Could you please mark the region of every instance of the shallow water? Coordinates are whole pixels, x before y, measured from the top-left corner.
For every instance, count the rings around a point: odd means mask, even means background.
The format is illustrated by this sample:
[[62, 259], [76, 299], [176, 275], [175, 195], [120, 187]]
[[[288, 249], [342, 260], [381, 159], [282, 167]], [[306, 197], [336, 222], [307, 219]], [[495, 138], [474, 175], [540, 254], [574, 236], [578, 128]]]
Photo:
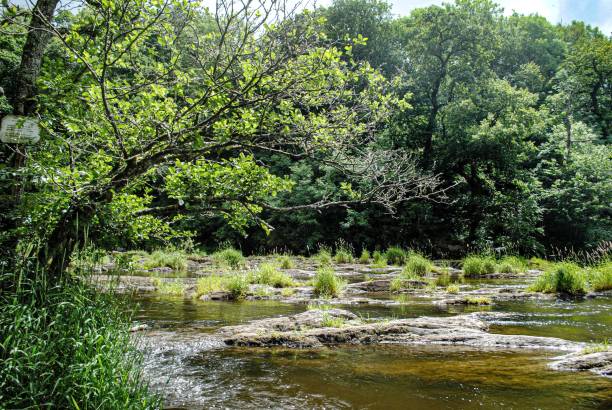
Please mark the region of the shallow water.
[[[526, 408], [559, 409], [571, 408], [598, 409], [612, 408], [612, 380], [587, 373], [571, 373], [551, 370], [547, 365], [556, 352], [483, 350], [459, 347], [437, 346], [373, 346], [329, 348], [318, 350], [258, 349], [227, 348], [208, 334], [220, 327], [266, 317], [294, 314], [305, 310], [306, 306], [263, 301], [243, 302], [203, 302], [174, 297], [141, 296], [135, 299], [139, 305], [135, 319], [149, 324], [154, 329], [138, 336], [145, 352], [146, 369], [154, 387], [162, 391], [169, 408], [362, 408], [376, 409], [407, 408], [421, 409]], [[443, 308], [434, 305], [426, 297], [402, 297], [403, 306], [350, 306], [344, 307], [366, 317], [405, 317], [449, 315], [477, 310], [491, 310], [513, 313], [493, 322], [492, 331], [500, 333], [551, 336], [580, 341], [599, 341], [612, 336], [612, 297], [579, 301], [529, 301], [500, 303], [492, 307], [472, 308], [461, 307]]]

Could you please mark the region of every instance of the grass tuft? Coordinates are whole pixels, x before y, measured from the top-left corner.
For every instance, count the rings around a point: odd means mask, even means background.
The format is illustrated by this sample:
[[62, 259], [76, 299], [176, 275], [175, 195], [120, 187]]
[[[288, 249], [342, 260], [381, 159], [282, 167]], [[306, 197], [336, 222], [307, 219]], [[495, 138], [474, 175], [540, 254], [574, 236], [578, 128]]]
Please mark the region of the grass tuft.
[[400, 266], [405, 264], [407, 256], [407, 252], [405, 250], [398, 247], [390, 247], [385, 253], [385, 257], [388, 263], [394, 265]]
[[233, 248], [226, 248], [216, 252], [211, 255], [214, 263], [219, 266], [228, 267], [232, 269], [239, 269], [245, 266], [245, 259], [241, 251]]
[[345, 285], [345, 282], [340, 279], [330, 267], [322, 267], [317, 270], [313, 283], [315, 296], [329, 298], [338, 296]]
[[329, 314], [330, 313], [325, 312], [322, 316], [322, 320], [321, 325], [323, 327], [329, 327], [340, 328], [344, 326], [345, 322], [344, 318], [340, 317], [334, 317]]
[[275, 265], [268, 263], [264, 263], [259, 266], [257, 271], [254, 276], [254, 282], [260, 284], [268, 285], [277, 288], [281, 288], [293, 286], [294, 282], [292, 278], [288, 275], [284, 273], [279, 271]]
[[155, 287], [157, 292], [165, 295], [180, 296], [184, 294], [185, 289], [185, 285], [182, 280], [170, 281], [165, 281], [159, 278], [151, 278], [151, 282]]
[[589, 281], [591, 288], [596, 291], [612, 290], [612, 262], [608, 261], [597, 266], [591, 269], [589, 275]]
[[296, 266], [295, 265], [292, 258], [288, 255], [281, 255], [277, 257], [277, 260], [281, 269], [292, 269]]
[[359, 258], [359, 263], [362, 264], [367, 264], [370, 262], [371, 256], [370, 252], [367, 249], [363, 249], [361, 254]]
[[332, 266], [333, 262], [331, 252], [328, 248], [322, 247], [319, 251], [315, 256], [315, 258], [319, 266], [323, 267], [328, 266]]
[[506, 256], [499, 261], [498, 268], [497, 270], [502, 273], [524, 273], [527, 269], [527, 265], [524, 260], [518, 257], [514, 256]]
[[426, 275], [431, 269], [433, 265], [430, 260], [416, 253], [411, 253], [408, 257], [406, 261], [406, 265], [404, 271], [421, 277]]
[[336, 252], [334, 258], [335, 262], [339, 264], [342, 263], [351, 263], [354, 261], [354, 257], [350, 250], [347, 248], [338, 248]]
[[169, 251], [157, 250], [145, 258], [143, 265], [144, 269], [150, 269], [164, 267], [168, 267], [176, 271], [183, 271], [187, 269], [187, 258], [185, 254], [179, 251]]
[[456, 284], [449, 284], [446, 288], [446, 292], [450, 294], [455, 294], [459, 293], [460, 289], [458, 285]]
[[467, 276], [477, 276], [495, 273], [496, 269], [496, 263], [495, 259], [489, 256], [475, 255], [470, 255], [464, 259], [462, 264], [464, 273]]
[[587, 284], [581, 268], [574, 263], [568, 262], [561, 262], [553, 265], [541, 275], [537, 279], [528, 289], [535, 292], [550, 293], [561, 293], [571, 295], [578, 295], [586, 293], [586, 288]]
[[469, 305], [491, 305], [492, 303], [491, 299], [487, 297], [481, 296], [469, 296], [465, 298], [465, 302]]

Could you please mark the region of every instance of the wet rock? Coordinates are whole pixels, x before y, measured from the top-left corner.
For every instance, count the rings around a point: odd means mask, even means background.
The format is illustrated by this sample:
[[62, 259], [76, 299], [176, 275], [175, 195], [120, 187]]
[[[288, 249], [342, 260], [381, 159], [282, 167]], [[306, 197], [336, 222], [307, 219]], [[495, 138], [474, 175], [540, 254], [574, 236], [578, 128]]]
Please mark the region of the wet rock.
[[607, 351], [589, 353], [579, 352], [559, 357], [558, 359], [549, 365], [556, 370], [575, 371], [589, 371], [603, 376], [612, 377], [612, 350], [607, 350]]
[[[291, 316], [253, 321], [244, 325], [224, 327], [219, 330], [218, 334], [228, 346], [256, 346], [315, 347], [342, 344], [425, 344], [460, 345], [483, 348], [504, 348], [508, 349], [521, 348], [565, 350], [578, 350], [585, 345], [555, 338], [517, 335], [505, 335], [488, 333], [488, 324], [477, 315], [472, 314], [449, 317], [424, 317], [388, 321], [366, 322], [347, 311], [339, 309], [314, 310]], [[335, 319], [340, 323], [339, 327], [323, 327], [331, 319]]]
[[208, 294], [202, 295], [199, 299], [203, 301], [225, 301], [231, 300], [235, 299], [231, 292], [225, 291], [215, 291]]
[[129, 332], [135, 332], [147, 330], [149, 329], [149, 326], [146, 324], [137, 324], [139, 325], [132, 326], [129, 330]]

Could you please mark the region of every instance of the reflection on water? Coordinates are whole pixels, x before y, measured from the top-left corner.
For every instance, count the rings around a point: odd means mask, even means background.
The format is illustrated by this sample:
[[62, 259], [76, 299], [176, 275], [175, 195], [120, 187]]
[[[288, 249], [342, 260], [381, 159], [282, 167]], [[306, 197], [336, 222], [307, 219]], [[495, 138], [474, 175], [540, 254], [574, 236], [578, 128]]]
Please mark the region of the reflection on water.
[[[485, 351], [474, 349], [433, 346], [386, 346], [344, 347], [318, 350], [254, 349], [227, 348], [210, 334], [220, 326], [235, 324], [258, 318], [294, 314], [305, 310], [307, 306], [258, 301], [237, 303], [192, 301], [181, 298], [147, 296], [138, 298], [137, 320], [151, 325], [152, 329], [138, 337], [145, 352], [146, 369], [154, 387], [163, 391], [170, 408], [366, 408], [375, 409], [412, 408], [416, 409], [529, 408], [555, 409], [568, 408], [612, 409], [612, 380], [585, 373], [557, 372], [546, 367], [552, 352], [530, 351]], [[504, 302], [487, 309], [514, 313], [493, 323], [494, 332], [551, 336], [580, 341], [601, 340], [612, 335], [611, 298], [598, 298], [580, 302], [558, 301]], [[408, 305], [390, 307], [352, 306], [345, 307], [365, 317], [407, 317], [459, 314], [466, 307], [454, 307], [450, 310], [433, 305], [429, 300], [416, 297], [402, 300]]]

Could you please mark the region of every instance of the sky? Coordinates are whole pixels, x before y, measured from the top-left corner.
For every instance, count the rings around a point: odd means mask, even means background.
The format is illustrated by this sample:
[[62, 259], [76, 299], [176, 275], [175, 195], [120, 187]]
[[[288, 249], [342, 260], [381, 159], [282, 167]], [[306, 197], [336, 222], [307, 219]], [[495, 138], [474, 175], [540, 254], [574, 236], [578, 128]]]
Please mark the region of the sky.
[[[545, 17], [553, 23], [569, 23], [573, 20], [580, 20], [594, 26], [598, 26], [606, 35], [612, 35], [612, 0], [494, 0], [504, 8], [504, 12], [508, 15], [515, 11], [521, 14], [538, 14]], [[453, 2], [453, 0], [386, 0], [393, 4], [393, 14], [402, 16], [409, 14], [412, 9], [445, 2]], [[288, 0], [297, 1], [302, 4], [309, 3], [324, 6], [331, 4], [333, 0]], [[30, 3], [36, 0], [9, 0], [9, 2], [22, 5]], [[214, 6], [216, 0], [202, 0], [205, 5]], [[62, 0], [63, 4], [70, 0]]]
[[[511, 14], [515, 11], [521, 14], [531, 14], [536, 13], [547, 18], [551, 22], [556, 23], [560, 22], [569, 23], [573, 20], [581, 20], [593, 26], [597, 26], [606, 34], [610, 35], [612, 32], [612, 0], [496, 0], [496, 3], [503, 7], [506, 15]], [[407, 15], [413, 8], [453, 1], [433, 0], [388, 0], [393, 6], [393, 13], [397, 15]], [[331, 4], [332, 0], [317, 0], [318, 5], [326, 5]]]

